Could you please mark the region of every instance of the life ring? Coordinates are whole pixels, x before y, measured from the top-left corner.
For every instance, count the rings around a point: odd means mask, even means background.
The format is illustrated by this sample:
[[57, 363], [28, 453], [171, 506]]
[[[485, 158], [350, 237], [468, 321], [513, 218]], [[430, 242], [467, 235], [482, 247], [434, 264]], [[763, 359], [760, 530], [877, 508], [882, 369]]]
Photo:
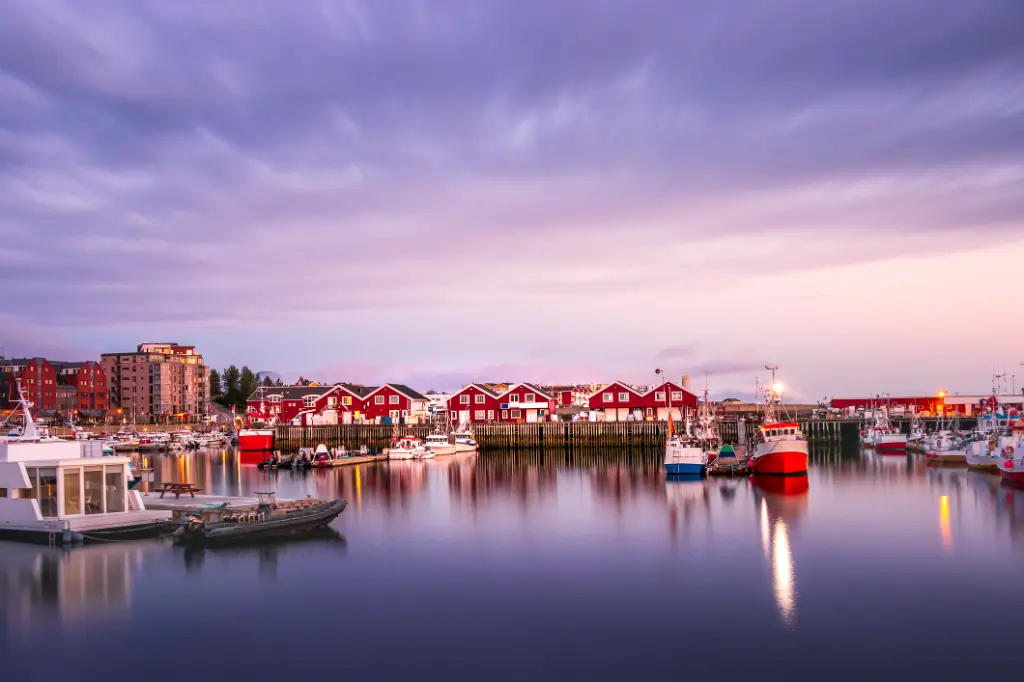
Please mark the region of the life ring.
[[1013, 460], [1005, 460], [1004, 464], [1008, 469], [1012, 469], [1013, 467]]
[[1004, 456], [1011, 457], [1015, 454], [1015, 449], [1013, 445], [1009, 445], [1003, 448], [1002, 453]]

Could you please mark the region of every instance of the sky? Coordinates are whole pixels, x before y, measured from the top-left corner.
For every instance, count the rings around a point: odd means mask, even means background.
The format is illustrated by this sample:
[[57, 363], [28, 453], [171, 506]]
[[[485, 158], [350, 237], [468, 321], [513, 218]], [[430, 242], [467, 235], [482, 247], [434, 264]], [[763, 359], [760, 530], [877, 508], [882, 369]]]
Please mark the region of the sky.
[[0, 20], [0, 354], [74, 359], [133, 349], [142, 340], [194, 344], [216, 368], [232, 364], [331, 381], [404, 382], [423, 390], [455, 388], [469, 381], [654, 382], [656, 367], [722, 394], [749, 393], [775, 364], [794, 401], [833, 396], [988, 391], [993, 370], [1024, 387], [1024, 310], [1020, 309], [1024, 239], [1024, 7], [1020, 0], [756, 0], [731, 4], [720, 0], [266, 1], [35, 0], [2, 4]]

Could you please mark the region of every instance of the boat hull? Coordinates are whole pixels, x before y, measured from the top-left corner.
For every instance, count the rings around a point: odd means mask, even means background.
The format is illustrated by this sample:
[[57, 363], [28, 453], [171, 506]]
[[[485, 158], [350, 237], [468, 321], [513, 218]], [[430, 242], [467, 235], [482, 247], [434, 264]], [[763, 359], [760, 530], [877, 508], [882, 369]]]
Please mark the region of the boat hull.
[[967, 464], [967, 457], [965, 451], [941, 451], [935, 452], [926, 452], [926, 460], [933, 463], [950, 464]]
[[254, 523], [225, 523], [213, 524], [192, 529], [186, 526], [175, 532], [176, 540], [181, 544], [198, 545], [210, 547], [250, 544], [306, 532], [326, 526], [345, 510], [348, 503], [344, 500], [336, 500], [302, 511], [270, 516], [267, 520]]
[[752, 472], [761, 475], [791, 476], [806, 475], [808, 470], [808, 449], [806, 441], [795, 439], [760, 443], [756, 446], [755, 451], [749, 462]]
[[1005, 459], [997, 461], [997, 466], [1001, 475], [1004, 480], [1015, 484], [1024, 485], [1024, 459]]
[[245, 464], [257, 464], [265, 459], [265, 455], [273, 450], [275, 441], [273, 429], [250, 429], [239, 431], [239, 441], [240, 463]]
[[897, 438], [890, 438], [884, 437], [876, 442], [875, 447], [876, 451], [882, 454], [888, 454], [901, 455], [906, 453], [908, 444], [905, 437]]
[[701, 476], [706, 474], [707, 466], [699, 463], [665, 463], [666, 473], [671, 476]]

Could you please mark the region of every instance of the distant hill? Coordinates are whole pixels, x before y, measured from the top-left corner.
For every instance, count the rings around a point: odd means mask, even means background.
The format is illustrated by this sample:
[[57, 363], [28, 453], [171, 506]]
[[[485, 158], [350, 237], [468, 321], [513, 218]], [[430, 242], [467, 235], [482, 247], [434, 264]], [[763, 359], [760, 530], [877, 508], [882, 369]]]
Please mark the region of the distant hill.
[[257, 372], [257, 376], [260, 381], [269, 376], [272, 381], [276, 381], [282, 378], [280, 374], [276, 372], [267, 370], [262, 370]]

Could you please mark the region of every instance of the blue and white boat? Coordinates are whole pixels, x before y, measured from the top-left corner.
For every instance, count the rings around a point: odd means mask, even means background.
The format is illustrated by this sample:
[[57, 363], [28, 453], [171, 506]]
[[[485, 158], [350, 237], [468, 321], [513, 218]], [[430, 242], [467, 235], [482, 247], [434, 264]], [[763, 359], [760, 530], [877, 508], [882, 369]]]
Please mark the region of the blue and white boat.
[[687, 433], [682, 435], [676, 435], [672, 433], [672, 423], [670, 419], [668, 430], [668, 435], [666, 443], [665, 466], [667, 475], [702, 476], [706, 474], [709, 457], [708, 453], [702, 446], [700, 441], [689, 434], [689, 424], [687, 423]]

